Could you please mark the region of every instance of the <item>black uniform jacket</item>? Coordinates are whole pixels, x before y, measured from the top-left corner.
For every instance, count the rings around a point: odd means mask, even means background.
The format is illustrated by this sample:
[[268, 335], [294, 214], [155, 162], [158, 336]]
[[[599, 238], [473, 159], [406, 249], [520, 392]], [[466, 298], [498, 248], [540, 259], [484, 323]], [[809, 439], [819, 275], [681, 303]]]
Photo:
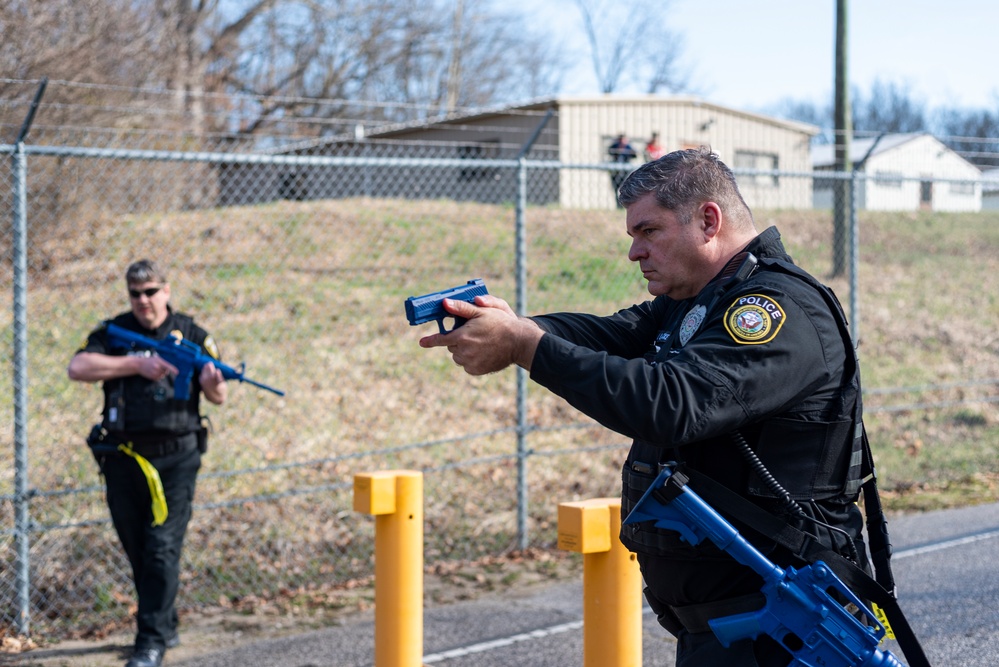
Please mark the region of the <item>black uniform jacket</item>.
[[[758, 267], [747, 279], [735, 283], [721, 274], [695, 298], [679, 301], [661, 296], [606, 317], [561, 312], [533, 318], [546, 331], [532, 363], [531, 378], [605, 426], [635, 440], [625, 464], [622, 512], [626, 514], [655, 477], [658, 462], [680, 461], [770, 511], [780, 514], [775, 498], [747, 464], [734, 445], [732, 432], [739, 431], [770, 471], [809, 514], [840, 528], [859, 540], [863, 520], [855, 505], [856, 489], [844, 490], [854, 436], [854, 408], [859, 397], [859, 378], [843, 316], [836, 313], [816, 286], [781, 268], [791, 264], [776, 228], [768, 228], [744, 249], [760, 259]], [[638, 555], [646, 581], [663, 602], [678, 606], [720, 599], [760, 590], [757, 576], [706, 542], [691, 548], [674, 533], [640, 524], [624, 526], [621, 538]], [[822, 542], [842, 552], [843, 538], [807, 522], [801, 529], [819, 536]], [[788, 557], [755, 535], [746, 535], [775, 560], [789, 566]], [[663, 580], [655, 581], [657, 572], [647, 566], [654, 558]]]

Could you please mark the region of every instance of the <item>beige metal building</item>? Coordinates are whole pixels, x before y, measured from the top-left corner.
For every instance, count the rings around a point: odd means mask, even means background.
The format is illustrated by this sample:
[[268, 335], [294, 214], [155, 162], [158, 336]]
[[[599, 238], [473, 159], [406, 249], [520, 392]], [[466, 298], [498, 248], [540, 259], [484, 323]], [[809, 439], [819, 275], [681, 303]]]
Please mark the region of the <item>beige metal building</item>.
[[[559, 160], [575, 164], [608, 161], [608, 147], [619, 133], [626, 133], [639, 155], [636, 165], [643, 159], [644, 149], [653, 132], [658, 133], [660, 146], [667, 151], [705, 145], [711, 147], [723, 161], [738, 172], [743, 170], [811, 172], [810, 140], [820, 129], [814, 126], [751, 113], [707, 102], [695, 97], [631, 96], [566, 97], [554, 100], [558, 110], [558, 134]], [[743, 195], [752, 208], [811, 208], [811, 179], [780, 177], [774, 174], [743, 174], [737, 176]], [[565, 207], [595, 208], [612, 207], [614, 203], [608, 176], [591, 171], [564, 170], [560, 186], [560, 203]]]
[[[363, 175], [358, 167], [344, 167], [328, 173], [306, 173], [293, 169], [281, 174], [270, 168], [235, 166], [225, 176], [225, 204], [250, 203], [245, 181], [254, 181], [253, 196], [258, 200], [281, 198], [315, 199], [358, 195], [510, 202], [517, 196], [517, 172], [473, 163], [477, 160], [514, 158], [523, 155], [535, 165], [528, 177], [528, 201], [537, 205], [557, 204], [567, 208], [613, 208], [616, 203], [611, 181], [608, 150], [617, 135], [626, 133], [639, 157], [628, 165], [636, 168], [644, 159], [644, 149], [653, 132], [658, 133], [660, 146], [667, 151], [703, 145], [711, 147], [736, 173], [745, 199], [754, 208], [810, 208], [812, 204], [812, 179], [806, 176], [791, 177], [771, 172], [811, 172], [810, 139], [820, 131], [817, 127], [733, 109], [690, 97], [600, 95], [585, 97], [558, 97], [471, 114], [456, 114], [428, 122], [358, 127], [353, 136], [317, 139], [280, 151], [284, 154], [446, 158], [469, 160], [469, 167], [420, 166], [395, 169], [378, 184]], [[272, 183], [270, 196], [261, 192], [261, 183]]]

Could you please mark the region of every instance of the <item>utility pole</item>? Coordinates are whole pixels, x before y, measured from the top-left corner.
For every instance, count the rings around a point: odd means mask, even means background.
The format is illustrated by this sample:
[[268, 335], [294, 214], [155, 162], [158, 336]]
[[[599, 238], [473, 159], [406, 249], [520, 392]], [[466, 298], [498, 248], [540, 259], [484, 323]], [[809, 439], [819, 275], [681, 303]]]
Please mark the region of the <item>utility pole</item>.
[[462, 60], [464, 44], [463, 35], [463, 12], [464, 0], [457, 0], [454, 13], [451, 51], [447, 77], [446, 108], [447, 113], [453, 113], [458, 105], [462, 73]]
[[[849, 172], [853, 169], [850, 154], [850, 145], [852, 134], [852, 122], [850, 106], [847, 59], [848, 53], [848, 33], [847, 20], [848, 0], [836, 0], [835, 88], [834, 97], [834, 112], [835, 172]], [[846, 262], [850, 180], [846, 179], [835, 179], [833, 210], [833, 239], [832, 276], [837, 277], [844, 275]]]

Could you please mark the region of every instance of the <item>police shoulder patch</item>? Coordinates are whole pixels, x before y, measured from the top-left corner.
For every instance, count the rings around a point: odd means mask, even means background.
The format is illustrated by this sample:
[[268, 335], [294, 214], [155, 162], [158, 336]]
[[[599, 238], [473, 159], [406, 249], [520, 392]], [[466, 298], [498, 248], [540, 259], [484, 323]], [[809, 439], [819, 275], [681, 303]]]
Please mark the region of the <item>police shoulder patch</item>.
[[758, 294], [740, 296], [729, 307], [724, 318], [724, 326], [734, 341], [740, 344], [764, 344], [774, 339], [786, 319], [785, 311], [773, 298]]
[[206, 338], [204, 342], [204, 347], [211, 357], [215, 359], [220, 359], [220, 357], [217, 345], [213, 337], [209, 335]]

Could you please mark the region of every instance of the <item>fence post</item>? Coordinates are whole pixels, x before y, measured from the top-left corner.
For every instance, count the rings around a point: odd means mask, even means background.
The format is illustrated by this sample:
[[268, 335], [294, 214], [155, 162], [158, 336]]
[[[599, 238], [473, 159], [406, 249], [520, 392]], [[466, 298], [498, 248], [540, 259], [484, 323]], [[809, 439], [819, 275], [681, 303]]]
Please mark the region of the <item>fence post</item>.
[[17, 142], [13, 157], [14, 202], [13, 213], [13, 350], [14, 434], [15, 486], [14, 493], [15, 513], [17, 600], [16, 624], [18, 633], [27, 636], [30, 631], [30, 523], [28, 478], [27, 405], [27, 246], [26, 161], [23, 142]]
[[[527, 395], [528, 375], [526, 371], [518, 366], [516, 372], [517, 418], [517, 497], [518, 542], [520, 549], [526, 549], [529, 541], [527, 531], [528, 494], [527, 479], [527, 457], [529, 453], [527, 442], [529, 427], [527, 420]], [[515, 236], [516, 310], [517, 314], [524, 318], [527, 314], [527, 275], [526, 262], [527, 250], [525, 217], [527, 202], [527, 171], [525, 158], [521, 156], [518, 160], [518, 192], [516, 209]]]
[[850, 326], [854, 347], [858, 346], [860, 333], [859, 324], [859, 241], [858, 190], [860, 170], [855, 168], [851, 173], [849, 207], [850, 229], [849, 244], [850, 254], [849, 259], [850, 301]]
[[354, 511], [375, 515], [375, 667], [421, 667], [423, 652], [423, 476], [419, 471], [396, 470], [357, 474], [354, 478]]
[[639, 667], [642, 663], [642, 580], [636, 557], [619, 541], [621, 498], [598, 498], [581, 501], [560, 503], [558, 513], [558, 548], [584, 554], [583, 581], [584, 614], [583, 627], [583, 667]]

